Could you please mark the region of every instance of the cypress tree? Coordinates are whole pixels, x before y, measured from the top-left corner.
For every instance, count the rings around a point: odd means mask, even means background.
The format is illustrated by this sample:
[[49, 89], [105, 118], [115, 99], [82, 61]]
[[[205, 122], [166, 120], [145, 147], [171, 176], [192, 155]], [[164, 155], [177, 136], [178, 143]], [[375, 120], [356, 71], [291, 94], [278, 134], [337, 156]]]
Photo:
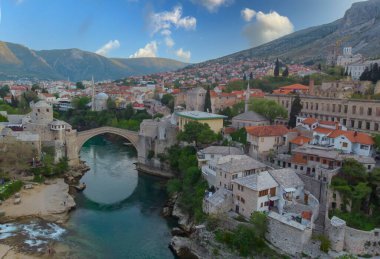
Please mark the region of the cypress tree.
[[205, 101], [204, 110], [206, 112], [210, 112], [210, 113], [212, 112], [211, 103], [210, 87], [208, 87], [207, 90], [205, 97]]
[[297, 117], [301, 111], [302, 109], [301, 99], [300, 99], [299, 95], [296, 95], [296, 96], [292, 103], [289, 119], [288, 125], [290, 126], [288, 127], [294, 128], [296, 125], [296, 121]]
[[278, 77], [280, 72], [280, 63], [278, 59], [278, 57], [275, 63], [274, 74], [275, 77]]
[[286, 67], [282, 74], [282, 77], [288, 77], [289, 73], [288, 67]]

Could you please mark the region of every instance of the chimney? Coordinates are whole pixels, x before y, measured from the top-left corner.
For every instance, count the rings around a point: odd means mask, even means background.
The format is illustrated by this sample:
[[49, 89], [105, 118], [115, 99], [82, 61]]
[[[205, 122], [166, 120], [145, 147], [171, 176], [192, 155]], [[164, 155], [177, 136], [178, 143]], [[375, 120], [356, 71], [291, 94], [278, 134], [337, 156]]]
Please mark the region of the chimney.
[[309, 95], [314, 95], [314, 79], [310, 79], [309, 82]]
[[358, 134], [358, 132], [356, 130], [354, 133], [355, 138]]

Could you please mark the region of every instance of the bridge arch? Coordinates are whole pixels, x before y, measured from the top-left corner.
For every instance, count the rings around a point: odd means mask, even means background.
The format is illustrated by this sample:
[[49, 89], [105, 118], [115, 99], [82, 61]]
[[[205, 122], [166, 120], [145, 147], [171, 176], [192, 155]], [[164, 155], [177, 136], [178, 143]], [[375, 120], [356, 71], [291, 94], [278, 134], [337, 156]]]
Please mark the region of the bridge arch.
[[138, 132], [112, 127], [106, 126], [105, 127], [101, 127], [84, 131], [82, 131], [77, 133], [77, 152], [79, 153], [81, 149], [85, 142], [94, 137], [98, 135], [108, 133], [117, 135], [122, 137], [130, 141], [137, 151], [139, 154], [138, 143]]

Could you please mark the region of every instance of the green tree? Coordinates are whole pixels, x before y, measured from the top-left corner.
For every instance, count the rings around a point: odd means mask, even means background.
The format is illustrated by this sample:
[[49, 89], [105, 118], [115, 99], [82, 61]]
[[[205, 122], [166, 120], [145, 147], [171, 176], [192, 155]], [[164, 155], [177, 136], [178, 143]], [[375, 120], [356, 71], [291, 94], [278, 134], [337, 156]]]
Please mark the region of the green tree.
[[195, 145], [198, 146], [198, 144], [209, 144], [216, 141], [217, 139], [217, 134], [212, 131], [208, 124], [204, 124], [194, 121], [190, 121], [184, 126], [184, 130], [180, 132], [177, 136], [178, 140], [185, 141], [190, 143], [195, 142]]
[[6, 96], [10, 93], [10, 89], [8, 85], [5, 85], [1, 87], [0, 90], [0, 97], [3, 98]]
[[37, 84], [33, 84], [31, 88], [31, 91], [36, 92], [34, 91], [39, 90], [42, 88]]
[[299, 96], [300, 95], [296, 95], [296, 96], [292, 103], [289, 119], [289, 124], [288, 122], [289, 127], [294, 128], [296, 125], [296, 121], [297, 117], [300, 113], [303, 107], [302, 108], [301, 100]]
[[373, 189], [366, 184], [368, 183], [363, 182], [359, 182], [354, 188], [352, 196], [352, 211], [360, 212], [362, 203], [364, 205], [368, 203], [366, 202], [369, 198], [370, 193], [371, 195], [372, 190]]
[[268, 226], [267, 227], [268, 220], [266, 214], [262, 213], [264, 212], [255, 211], [251, 216], [250, 221], [253, 225], [254, 223], [256, 234], [261, 238], [265, 238], [265, 233], [267, 232]]
[[111, 98], [108, 98], [107, 101], [107, 108], [108, 110], [112, 110], [116, 109], [116, 105], [115, 101]]
[[278, 77], [280, 73], [280, 63], [278, 59], [278, 57], [275, 63], [274, 74], [275, 77]]
[[366, 180], [368, 173], [367, 175], [366, 169], [363, 164], [359, 163], [357, 160], [350, 158], [343, 161], [343, 165], [341, 171], [342, 172], [338, 175], [340, 176], [344, 179], [346, 179], [349, 185], [353, 186], [357, 184]]
[[204, 110], [205, 112], [209, 112], [211, 113], [212, 111], [211, 102], [210, 87], [208, 87], [207, 90], [205, 97], [205, 101]]
[[174, 110], [174, 96], [170, 94], [164, 94], [161, 99], [161, 103], [165, 105], [169, 108], [170, 108], [171, 112], [175, 111]]
[[284, 71], [282, 73], [282, 77], [288, 77], [289, 75], [289, 71], [287, 66]]
[[85, 88], [84, 84], [80, 81], [81, 82], [76, 82], [76, 88], [79, 89], [85, 89]]
[[267, 118], [270, 122], [271, 123], [273, 123], [276, 118], [287, 118], [288, 113], [286, 109], [284, 108], [274, 100], [260, 99], [256, 99], [250, 101], [249, 109], [254, 111], [258, 113]]
[[72, 100], [72, 104], [74, 108], [74, 109], [79, 110], [84, 110], [88, 109], [88, 106], [86, 106], [90, 103], [91, 99], [89, 97], [85, 96], [83, 97], [77, 97]]
[[230, 134], [231, 137], [233, 141], [239, 142], [245, 145], [247, 144], [247, 133], [245, 128], [244, 127]]

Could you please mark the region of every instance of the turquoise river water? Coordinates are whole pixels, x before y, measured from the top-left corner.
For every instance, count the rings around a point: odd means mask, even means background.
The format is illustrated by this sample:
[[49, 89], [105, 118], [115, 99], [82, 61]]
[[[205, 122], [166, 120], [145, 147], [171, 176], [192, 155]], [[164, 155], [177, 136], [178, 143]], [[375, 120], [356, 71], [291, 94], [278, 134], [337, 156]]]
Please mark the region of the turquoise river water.
[[171, 237], [170, 230], [176, 223], [172, 220], [163, 219], [160, 214], [163, 206], [168, 198], [164, 187], [165, 183], [162, 179], [140, 174], [135, 170], [136, 154], [135, 148], [123, 144], [123, 140], [110, 142], [103, 135], [93, 138], [84, 145], [80, 153], [81, 157], [91, 169], [82, 177], [81, 182], [85, 182], [87, 187], [82, 193], [78, 193], [75, 199], [77, 206], [75, 210], [71, 212], [69, 222], [63, 226], [38, 220], [0, 224], [0, 243], [13, 244], [21, 251], [27, 253], [46, 253], [50, 244], [57, 243], [63, 249], [65, 256], [58, 255], [54, 258], [67, 258], [74, 259], [89, 258], [93, 259], [146, 258], [175, 258], [168, 247]]
[[123, 145], [122, 141], [118, 144], [112, 143], [100, 135], [87, 142], [81, 150], [81, 157], [91, 169], [83, 177], [81, 181], [86, 183], [87, 187], [84, 192], [76, 196], [77, 209], [72, 212], [67, 228], [68, 233], [63, 240], [71, 249], [74, 257], [83, 258], [175, 258], [168, 247], [171, 236], [170, 231], [176, 222], [166, 220], [159, 215], [167, 199], [163, 180], [150, 176], [138, 174], [133, 163], [136, 162], [136, 150], [132, 147]]

